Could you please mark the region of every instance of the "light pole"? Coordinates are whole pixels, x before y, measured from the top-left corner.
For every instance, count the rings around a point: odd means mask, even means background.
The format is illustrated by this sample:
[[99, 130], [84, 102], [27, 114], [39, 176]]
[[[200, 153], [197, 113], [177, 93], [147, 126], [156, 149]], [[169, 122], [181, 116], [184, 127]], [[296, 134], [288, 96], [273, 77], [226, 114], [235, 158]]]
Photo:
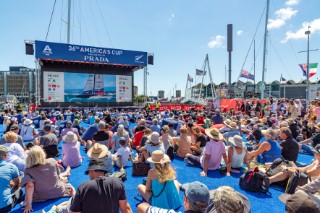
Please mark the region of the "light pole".
[[310, 40], [310, 32], [311, 34], [310, 28], [312, 27], [308, 26], [308, 30], [306, 32], [305, 30], [305, 35], [307, 35], [307, 50], [305, 51], [299, 51], [298, 53], [308, 52], [307, 53], [307, 60], [306, 69], [307, 67], [306, 74], [307, 85], [306, 90], [306, 101], [308, 105], [310, 101], [310, 91], [309, 76], [310, 64], [309, 60], [309, 56], [311, 51], [318, 51], [318, 49], [312, 50], [310, 50], [310, 44], [309, 46]]

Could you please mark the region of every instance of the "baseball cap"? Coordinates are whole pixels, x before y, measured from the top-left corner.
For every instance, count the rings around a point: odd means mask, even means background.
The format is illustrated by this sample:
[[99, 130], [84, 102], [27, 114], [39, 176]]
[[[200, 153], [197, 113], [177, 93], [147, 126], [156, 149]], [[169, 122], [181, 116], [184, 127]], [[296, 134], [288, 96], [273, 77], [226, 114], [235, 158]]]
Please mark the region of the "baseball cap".
[[67, 124], [72, 125], [72, 121], [68, 120], [66, 123], [67, 125], [69, 125]]
[[0, 145], [0, 156], [4, 155], [4, 154], [9, 152], [10, 150], [10, 149], [2, 145]]
[[88, 168], [85, 172], [86, 175], [87, 173], [88, 175], [89, 171], [94, 170], [98, 170], [106, 172], [108, 171], [108, 169], [105, 165], [103, 160], [99, 159], [93, 159], [91, 160], [90, 161], [88, 167]]
[[283, 194], [279, 196], [279, 200], [286, 204], [286, 210], [291, 212], [300, 213], [314, 213], [318, 212], [317, 204], [304, 192], [299, 190], [294, 194]]
[[211, 190], [210, 193], [210, 200], [209, 205], [206, 211], [208, 213], [233, 212], [242, 213], [251, 212], [251, 208], [250, 203], [247, 197], [233, 189], [232, 187], [226, 186], [221, 186], [215, 190]]
[[14, 124], [14, 126], [13, 124], [10, 128], [10, 130], [16, 130], [20, 129], [19, 125]]
[[[186, 197], [189, 201], [190, 204], [196, 209], [201, 211], [205, 210], [208, 206], [210, 197], [210, 195], [208, 187], [204, 184], [198, 181], [194, 181], [194, 182], [187, 183], [182, 185], [181, 190], [184, 191]], [[202, 203], [206, 205], [198, 205], [197, 202], [201, 202]]]

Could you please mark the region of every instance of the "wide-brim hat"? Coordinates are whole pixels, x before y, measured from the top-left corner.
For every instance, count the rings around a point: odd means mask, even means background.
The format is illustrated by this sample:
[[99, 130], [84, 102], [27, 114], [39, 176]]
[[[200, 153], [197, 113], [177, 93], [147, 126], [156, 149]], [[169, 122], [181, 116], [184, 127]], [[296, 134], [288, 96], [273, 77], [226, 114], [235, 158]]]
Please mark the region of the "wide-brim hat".
[[77, 141], [78, 139], [76, 133], [75, 135], [72, 131], [68, 131], [66, 135], [62, 137], [62, 140], [66, 143], [73, 143]]
[[96, 170], [101, 171], [108, 172], [108, 169], [104, 162], [104, 160], [100, 159], [92, 159], [89, 163], [88, 169], [85, 172], [86, 175], [87, 173], [88, 175], [89, 171]]
[[99, 143], [96, 143], [88, 150], [87, 154], [89, 158], [97, 159], [105, 157], [108, 152], [108, 148], [104, 145]]
[[293, 194], [283, 194], [279, 196], [279, 200], [284, 203], [286, 204], [286, 208], [290, 209], [292, 212], [299, 213], [314, 213], [318, 212], [317, 204], [304, 192], [300, 190]]
[[159, 144], [160, 142], [160, 136], [158, 132], [153, 132], [149, 137], [149, 141], [153, 144]]
[[230, 123], [228, 126], [226, 123], [226, 126], [232, 129], [237, 129], [238, 127], [238, 125], [234, 122], [230, 122]]
[[162, 163], [160, 164], [171, 162], [171, 161], [168, 155], [164, 154], [161, 150], [156, 150], [152, 152], [152, 156], [147, 159], [148, 162], [153, 163]]
[[25, 125], [29, 125], [33, 123], [33, 121], [29, 119], [27, 119], [22, 123]]
[[223, 139], [223, 135], [221, 134], [217, 128], [207, 128], [209, 129], [205, 129], [205, 131], [206, 135], [213, 139], [217, 140], [221, 140]]
[[245, 147], [245, 143], [242, 141], [242, 137], [237, 135], [233, 137], [229, 137], [228, 140], [231, 144], [237, 147], [241, 147], [241, 148]]
[[227, 126], [230, 125], [231, 121], [231, 120], [228, 119], [222, 122]]

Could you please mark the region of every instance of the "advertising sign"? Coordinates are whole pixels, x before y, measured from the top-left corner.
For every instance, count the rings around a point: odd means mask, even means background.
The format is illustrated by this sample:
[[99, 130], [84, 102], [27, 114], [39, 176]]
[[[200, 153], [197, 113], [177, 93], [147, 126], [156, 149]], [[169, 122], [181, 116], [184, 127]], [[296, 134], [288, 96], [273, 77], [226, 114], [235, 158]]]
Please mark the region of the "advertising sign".
[[80, 102], [110, 102], [108, 103], [117, 102], [132, 102], [132, 76], [117, 75], [97, 74], [71, 73], [65, 72], [56, 72], [44, 71], [43, 74], [43, 85], [44, 102]]
[[38, 59], [46, 59], [53, 60], [70, 61], [91, 63], [114, 64], [118, 65], [139, 66], [147, 66], [147, 52], [116, 49], [98, 47], [78, 45], [59, 43], [48, 42], [40, 41], [35, 41], [35, 57]]

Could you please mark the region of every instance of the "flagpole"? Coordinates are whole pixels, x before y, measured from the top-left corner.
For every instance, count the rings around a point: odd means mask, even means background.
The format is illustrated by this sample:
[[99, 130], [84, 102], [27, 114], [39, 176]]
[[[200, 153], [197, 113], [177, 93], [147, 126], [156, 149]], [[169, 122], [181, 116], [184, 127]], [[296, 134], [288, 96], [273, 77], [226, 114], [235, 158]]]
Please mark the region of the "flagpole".
[[256, 81], [255, 75], [256, 77], [256, 69], [255, 64], [256, 60], [255, 62], [256, 58], [255, 55], [255, 38], [254, 41], [254, 90], [253, 94], [254, 92], [253, 96], [254, 96], [256, 92], [255, 88], [256, 86], [256, 82], [255, 79]]
[[307, 99], [307, 104], [309, 104], [310, 100], [310, 93], [309, 78], [309, 69], [310, 71], [309, 64], [310, 66], [309, 61], [309, 46], [310, 30], [310, 26], [308, 26], [308, 31], [305, 32], [305, 34], [306, 34], [308, 38], [307, 43], [307, 94], [306, 101]]

